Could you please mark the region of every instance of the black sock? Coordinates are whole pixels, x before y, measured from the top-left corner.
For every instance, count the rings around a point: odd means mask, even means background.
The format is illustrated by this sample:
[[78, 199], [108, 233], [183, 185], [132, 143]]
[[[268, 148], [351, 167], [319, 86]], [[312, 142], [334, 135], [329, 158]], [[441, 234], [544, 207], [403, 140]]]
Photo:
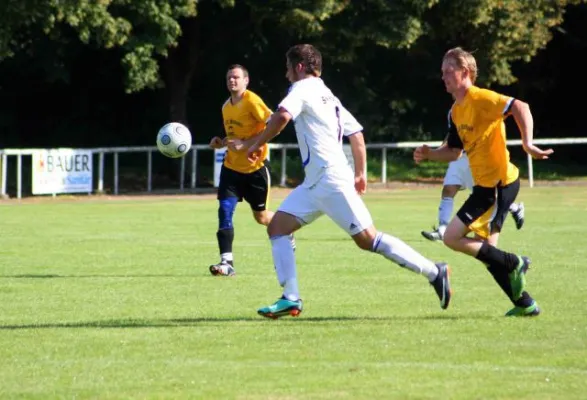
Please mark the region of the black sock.
[[489, 272], [500, 287], [510, 300], [512, 299], [512, 291], [510, 282], [508, 274], [503, 268], [495, 267], [497, 266], [488, 265], [487, 268], [488, 272]]
[[511, 287], [508, 275], [509, 274], [502, 269], [497, 267], [490, 266], [486, 266], [488, 270], [500, 287], [508, 297], [512, 303], [516, 306], [524, 308], [529, 307], [533, 303], [533, 299], [528, 292], [524, 291], [519, 299], [515, 301], [512, 298], [511, 292]]
[[476, 257], [480, 261], [487, 265], [496, 266], [503, 268], [509, 273], [513, 271], [519, 264], [520, 260], [516, 254], [510, 253], [505, 252], [491, 245], [486, 242], [484, 242]]
[[524, 291], [519, 299], [513, 302], [516, 306], [524, 308], [529, 307], [534, 301], [532, 297], [530, 296], [528, 292]]
[[229, 228], [227, 229], [221, 229], [217, 231], [217, 237], [220, 254], [228, 253], [232, 253], [232, 246], [234, 238], [234, 228]]

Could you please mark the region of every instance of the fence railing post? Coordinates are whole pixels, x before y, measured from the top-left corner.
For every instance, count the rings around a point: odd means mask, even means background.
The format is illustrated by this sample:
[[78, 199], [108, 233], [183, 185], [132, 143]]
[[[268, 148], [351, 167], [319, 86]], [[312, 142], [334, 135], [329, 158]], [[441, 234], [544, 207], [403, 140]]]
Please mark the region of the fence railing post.
[[387, 148], [383, 147], [382, 149], [381, 176], [381, 182], [386, 184], [387, 180]]
[[533, 168], [533, 160], [531, 155], [527, 153], [528, 171], [529, 187], [532, 188], [534, 187]]
[[287, 172], [286, 174], [287, 162], [287, 155], [286, 150], [287, 152], [286, 146], [282, 147], [281, 158], [281, 173], [280, 184], [281, 188], [286, 186]]
[[104, 191], [104, 161], [105, 155], [103, 151], [99, 151], [99, 160], [98, 167], [99, 171], [98, 184], [98, 193], [103, 193]]
[[119, 176], [118, 172], [119, 162], [118, 157], [119, 159], [119, 153], [114, 151], [113, 155], [114, 161], [113, 160], [114, 166], [114, 189], [113, 191], [114, 195], [118, 195]]
[[7, 191], [7, 167], [8, 169], [7, 160], [7, 155], [3, 153], [1, 156], [1, 161], [0, 159], [1, 165], [0, 164], [1, 174], [1, 183], [0, 196], [4, 198], [7, 194], [6, 189]]
[[152, 152], [150, 149], [147, 153], [147, 162], [148, 166], [147, 175], [147, 192], [151, 193], [152, 189]]
[[184, 186], [185, 168], [185, 157], [181, 157], [180, 166], [180, 191], [184, 191]]
[[190, 186], [193, 190], [194, 189], [196, 188], [197, 170], [197, 149], [194, 148], [192, 151], [192, 160], [191, 177], [191, 181]]
[[17, 156], [17, 197], [18, 199], [22, 198], [22, 154], [19, 153]]

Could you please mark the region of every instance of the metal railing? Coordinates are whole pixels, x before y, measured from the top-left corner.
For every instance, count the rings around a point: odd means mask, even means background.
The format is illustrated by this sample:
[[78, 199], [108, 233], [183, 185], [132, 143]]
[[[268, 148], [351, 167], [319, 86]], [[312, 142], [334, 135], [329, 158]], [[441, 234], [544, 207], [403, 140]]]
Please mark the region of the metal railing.
[[[94, 155], [98, 154], [98, 178], [96, 192], [100, 193], [104, 191], [105, 154], [113, 154], [113, 195], [119, 194], [119, 154], [124, 153], [146, 153], [147, 184], [146, 191], [152, 192], [153, 166], [153, 152], [158, 152], [157, 146], [136, 146], [132, 147], [106, 147], [87, 149]], [[17, 156], [16, 175], [16, 198], [22, 198], [22, 157], [31, 155], [37, 151], [46, 149], [5, 149], [0, 151], [0, 196], [7, 196], [7, 177], [8, 171], [7, 156]], [[387, 182], [387, 150], [392, 149], [405, 149], [414, 148], [426, 144], [432, 147], [440, 146], [442, 142], [438, 141], [431, 141], [427, 142], [407, 142], [366, 144], [367, 151], [381, 149], [381, 183]], [[189, 188], [196, 189], [198, 162], [198, 152], [203, 151], [212, 151], [208, 145], [193, 145], [191, 149], [191, 156], [181, 157], [180, 162], [180, 171], [179, 190], [184, 191], [186, 187], [185, 177], [186, 165], [189, 159], [191, 166]], [[285, 186], [287, 178], [287, 150], [298, 149], [297, 144], [288, 144], [270, 143], [270, 150], [281, 150], [281, 168], [279, 186]], [[587, 144], [587, 138], [549, 138], [533, 140], [536, 145], [562, 145]], [[529, 186], [534, 187], [533, 161], [530, 155], [527, 156]], [[522, 146], [522, 140], [507, 140], [508, 146]]]

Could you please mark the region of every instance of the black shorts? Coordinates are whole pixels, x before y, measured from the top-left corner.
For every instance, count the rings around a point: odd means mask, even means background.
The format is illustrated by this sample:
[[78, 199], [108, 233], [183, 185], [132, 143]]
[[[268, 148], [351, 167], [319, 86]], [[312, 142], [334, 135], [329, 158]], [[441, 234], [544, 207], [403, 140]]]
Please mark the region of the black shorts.
[[262, 211], [266, 210], [271, 182], [270, 171], [266, 164], [258, 170], [250, 173], [241, 173], [233, 170], [223, 165], [221, 169], [219, 185], [217, 197], [219, 201], [227, 198], [236, 197], [240, 203], [244, 199], [249, 203], [253, 211]]
[[517, 179], [509, 185], [503, 186], [491, 187], [474, 186], [471, 194], [461, 207], [457, 213], [457, 217], [476, 234], [487, 239], [493, 233], [500, 232], [507, 216], [511, 205], [515, 200], [520, 189], [520, 181]]

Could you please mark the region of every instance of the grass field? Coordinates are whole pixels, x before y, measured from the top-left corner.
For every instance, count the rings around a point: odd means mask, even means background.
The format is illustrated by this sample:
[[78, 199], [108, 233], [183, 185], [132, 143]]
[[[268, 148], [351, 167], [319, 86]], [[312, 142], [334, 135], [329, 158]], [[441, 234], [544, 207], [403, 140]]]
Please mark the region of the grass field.
[[[235, 252], [237, 276], [230, 278], [211, 277], [207, 266], [216, 260], [216, 201], [198, 197], [71, 201], [0, 202], [0, 398], [55, 399], [59, 398], [144, 399], [587, 399], [587, 269], [587, 187], [522, 188], [520, 198], [526, 202], [527, 223], [519, 232], [509, 218], [501, 242], [502, 248], [526, 254], [534, 260], [527, 286], [544, 311], [540, 317], [531, 319], [503, 318], [510, 305], [479, 262], [422, 239], [419, 232], [435, 222], [439, 187], [434, 188], [370, 193], [365, 197], [379, 229], [399, 236], [432, 259], [449, 261], [453, 268], [454, 297], [450, 309], [443, 311], [426, 280], [394, 265], [377, 255], [361, 251], [326, 217], [297, 233], [299, 276], [305, 310], [298, 319], [265, 320], [255, 314], [257, 308], [274, 302], [280, 294], [264, 229], [254, 224], [246, 205], [240, 205], [236, 214]], [[275, 208], [282, 198], [275, 198], [271, 208]], [[464, 192], [457, 199], [457, 205], [465, 199]]]

